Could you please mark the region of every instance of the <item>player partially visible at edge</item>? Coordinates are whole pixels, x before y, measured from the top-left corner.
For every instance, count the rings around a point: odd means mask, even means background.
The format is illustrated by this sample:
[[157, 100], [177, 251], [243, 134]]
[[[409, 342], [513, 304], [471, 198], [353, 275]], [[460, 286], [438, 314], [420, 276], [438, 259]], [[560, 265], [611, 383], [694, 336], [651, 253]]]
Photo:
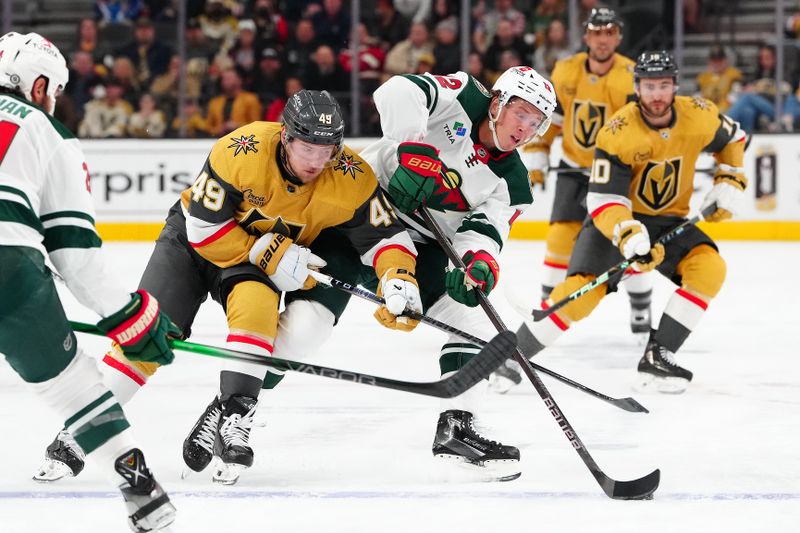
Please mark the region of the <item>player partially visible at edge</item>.
[[169, 364], [173, 358], [167, 336], [181, 334], [146, 290], [131, 293], [117, 286], [108, 273], [100, 252], [101, 242], [94, 225], [94, 211], [85, 159], [77, 139], [52, 116], [57, 98], [67, 83], [68, 71], [63, 56], [51, 42], [36, 33], [22, 35], [11, 31], [0, 38], [0, 349], [10, 365], [52, 409], [60, 415], [76, 441], [121, 492], [129, 514], [129, 525], [134, 532], [162, 529], [174, 520], [175, 508], [146, 465], [145, 458], [131, 436], [130, 426], [120, 405], [103, 382], [95, 360], [83, 353], [69, 324], [45, 260], [47, 256], [78, 300], [103, 317], [96, 325], [118, 343], [128, 359]]

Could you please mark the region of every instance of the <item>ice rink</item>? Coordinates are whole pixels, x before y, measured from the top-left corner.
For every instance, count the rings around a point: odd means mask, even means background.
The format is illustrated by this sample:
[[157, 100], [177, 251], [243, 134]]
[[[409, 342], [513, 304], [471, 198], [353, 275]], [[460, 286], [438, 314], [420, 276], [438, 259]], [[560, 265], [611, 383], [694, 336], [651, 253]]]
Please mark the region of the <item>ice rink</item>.
[[[160, 371], [126, 409], [148, 461], [178, 507], [178, 519], [169, 531], [198, 533], [241, 532], [510, 533], [515, 532], [795, 532], [800, 530], [800, 318], [797, 283], [800, 243], [719, 243], [728, 265], [728, 281], [677, 358], [696, 375], [686, 395], [672, 396], [634, 393], [631, 386], [642, 350], [629, 333], [627, 297], [612, 294], [587, 318], [535, 361], [614, 397], [634, 396], [651, 414], [629, 414], [543, 376], [544, 381], [599, 465], [611, 477], [624, 481], [661, 468], [661, 485], [652, 501], [612, 501], [605, 496], [527, 381], [506, 396], [486, 396], [480, 425], [494, 429], [486, 435], [521, 448], [523, 477], [509, 483], [481, 483], [452, 478], [432, 460], [430, 449], [439, 408], [438, 399], [356, 385], [313, 376], [290, 374], [277, 390], [262, 394], [259, 417], [267, 426], [255, 429], [251, 438], [257, 460], [234, 487], [213, 485], [208, 472], [181, 481], [181, 442], [216, 390], [218, 362], [180, 351], [174, 364]], [[0, 533], [127, 532], [122, 500], [91, 464], [80, 477], [46, 486], [30, 480], [61, 421], [48, 412], [3, 360], [0, 364]], [[389, 332], [373, 321], [371, 304], [354, 299], [328, 345], [311, 361], [388, 377], [426, 381], [438, 379], [437, 354], [445, 335], [422, 324], [411, 334]], [[507, 290], [533, 301], [538, 294], [543, 242], [510, 241], [501, 259], [502, 280], [492, 299], [513, 330], [520, 322], [505, 298]], [[152, 245], [111, 243], [106, 248], [109, 261], [131, 288], [137, 284]], [[225, 336], [224, 315], [213, 302], [202, 308], [191, 341], [222, 345]], [[655, 321], [673, 288], [660, 277], [654, 295]], [[67, 299], [69, 318], [94, 322], [97, 318]], [[80, 335], [85, 347], [98, 356], [106, 349], [104, 340]]]

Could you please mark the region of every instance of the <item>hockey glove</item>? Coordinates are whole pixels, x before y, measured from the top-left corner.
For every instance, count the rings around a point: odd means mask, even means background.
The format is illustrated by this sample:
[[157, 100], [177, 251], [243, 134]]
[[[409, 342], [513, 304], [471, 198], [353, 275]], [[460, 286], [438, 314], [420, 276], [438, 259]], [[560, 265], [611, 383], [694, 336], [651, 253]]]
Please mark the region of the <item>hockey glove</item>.
[[438, 151], [432, 146], [426, 144], [409, 142], [400, 144], [397, 150], [399, 165], [390, 179], [388, 185], [388, 192], [397, 208], [402, 212], [407, 214], [416, 210], [434, 191], [436, 187], [435, 176], [439, 175], [442, 165], [438, 157]]
[[637, 259], [631, 266], [635, 269], [642, 272], [652, 271], [664, 260], [665, 252], [663, 245], [659, 244], [651, 247], [649, 233], [645, 225], [636, 220], [626, 220], [617, 224], [614, 228], [612, 243], [618, 247], [625, 259]]
[[493, 257], [483, 250], [477, 252], [468, 252], [462, 257], [467, 270], [459, 268], [447, 272], [445, 279], [445, 285], [448, 293], [455, 301], [474, 308], [479, 302], [475, 289], [481, 290], [487, 297], [496, 284], [499, 277], [499, 266]]
[[385, 302], [374, 314], [375, 318], [384, 326], [391, 329], [397, 329], [403, 331], [411, 331], [417, 326], [418, 321], [405, 316], [400, 316], [406, 308], [422, 314], [421, 299], [417, 282], [414, 276], [406, 270], [401, 268], [391, 268], [383, 276], [379, 284], [377, 294], [383, 297]]
[[180, 330], [159, 307], [158, 301], [146, 291], [139, 290], [133, 294], [131, 302], [115, 313], [99, 321], [97, 325], [106, 335], [119, 344], [126, 357], [132, 361], [154, 362], [163, 365], [171, 363], [175, 357], [169, 343], [169, 338], [180, 338], [181, 334]]
[[736, 179], [724, 178], [715, 178], [715, 184], [706, 196], [701, 207], [701, 210], [714, 203], [717, 203], [717, 209], [704, 220], [711, 222], [720, 222], [732, 218], [737, 211], [744, 198], [744, 186], [742, 182]]
[[249, 253], [249, 260], [267, 274], [274, 285], [279, 291], [285, 292], [310, 289], [316, 285], [316, 281], [309, 274], [310, 269], [318, 270], [327, 264], [324, 260], [312, 253], [308, 248], [294, 244], [290, 238], [278, 233], [266, 233], [255, 242]]
[[531, 186], [538, 185], [544, 186], [546, 176], [549, 169], [549, 161], [548, 154], [543, 151], [535, 151], [527, 155], [529, 171], [528, 172], [529, 179]]

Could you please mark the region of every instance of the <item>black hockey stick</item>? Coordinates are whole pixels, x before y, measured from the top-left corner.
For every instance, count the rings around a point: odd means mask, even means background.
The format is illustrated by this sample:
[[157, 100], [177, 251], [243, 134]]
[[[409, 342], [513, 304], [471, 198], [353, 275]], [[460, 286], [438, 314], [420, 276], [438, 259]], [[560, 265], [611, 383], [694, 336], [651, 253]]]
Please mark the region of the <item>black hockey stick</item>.
[[[545, 309], [532, 309], [531, 315], [534, 322], [538, 322], [554, 313], [565, 306], [572, 301], [578, 299], [583, 295], [606, 282], [614, 276], [626, 270], [636, 259], [632, 258], [623, 260], [567, 296]], [[664, 244], [672, 240], [681, 234], [690, 226], [704, 219], [711, 214], [717, 209], [716, 204], [711, 204], [704, 209], [698, 214], [684, 221], [657, 239], [657, 243]]]
[[[660, 480], [660, 470], [657, 469], [643, 477], [628, 481], [617, 481], [607, 476], [600, 468], [590, 454], [583, 443], [554, 400], [534, 369], [527, 357], [517, 348], [513, 358], [519, 363], [559, 426], [607, 496], [613, 499], [631, 500], [650, 499], [658, 487]], [[466, 269], [462, 260], [456, 253], [451, 244], [425, 206], [418, 211], [455, 267]], [[501, 332], [508, 331], [498, 314], [482, 291], [477, 291], [478, 301], [495, 327]]]
[[[561, 375], [551, 370], [531, 362], [532, 366], [539, 371], [570, 386], [626, 411], [635, 412], [650, 413], [647, 409], [634, 399], [630, 397], [624, 398], [614, 398], [601, 393], [571, 379]], [[322, 273], [312, 271], [311, 275], [319, 282], [380, 305], [385, 303], [384, 299], [371, 292]], [[470, 342], [482, 347], [488, 345], [486, 341], [452, 326], [417, 312], [406, 310], [403, 315], [431, 326], [444, 332], [457, 335]]]
[[[424, 383], [395, 380], [352, 371], [343, 370], [307, 363], [303, 363], [272, 357], [265, 357], [249, 353], [174, 339], [170, 340], [171, 348], [203, 355], [252, 363], [277, 369], [315, 375], [350, 382], [430, 396], [445, 398], [458, 396], [487, 377], [507, 359], [509, 354], [516, 348], [516, 336], [511, 332], [496, 335], [478, 354], [456, 373], [442, 380]], [[70, 321], [73, 331], [102, 336], [106, 335], [94, 325]]]

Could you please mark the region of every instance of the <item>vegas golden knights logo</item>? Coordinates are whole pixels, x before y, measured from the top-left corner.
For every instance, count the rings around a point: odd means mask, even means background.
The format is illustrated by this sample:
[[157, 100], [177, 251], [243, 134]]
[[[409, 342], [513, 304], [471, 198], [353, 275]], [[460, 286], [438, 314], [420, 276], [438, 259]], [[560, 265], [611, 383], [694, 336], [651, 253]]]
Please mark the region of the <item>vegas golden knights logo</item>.
[[277, 233], [288, 237], [294, 241], [298, 239], [305, 226], [304, 224], [299, 224], [284, 220], [281, 216], [274, 218], [265, 215], [258, 209], [253, 209], [245, 215], [239, 223], [249, 233], [253, 235], [261, 236], [268, 232]]
[[585, 149], [590, 149], [594, 147], [597, 135], [604, 124], [606, 119], [607, 108], [606, 104], [600, 104], [587, 100], [574, 100], [572, 108], [573, 113], [572, 126], [574, 139], [578, 144]]
[[682, 156], [674, 159], [658, 162], [649, 161], [644, 170], [636, 192], [640, 200], [654, 211], [658, 211], [669, 205], [678, 195], [680, 188], [680, 172]]

